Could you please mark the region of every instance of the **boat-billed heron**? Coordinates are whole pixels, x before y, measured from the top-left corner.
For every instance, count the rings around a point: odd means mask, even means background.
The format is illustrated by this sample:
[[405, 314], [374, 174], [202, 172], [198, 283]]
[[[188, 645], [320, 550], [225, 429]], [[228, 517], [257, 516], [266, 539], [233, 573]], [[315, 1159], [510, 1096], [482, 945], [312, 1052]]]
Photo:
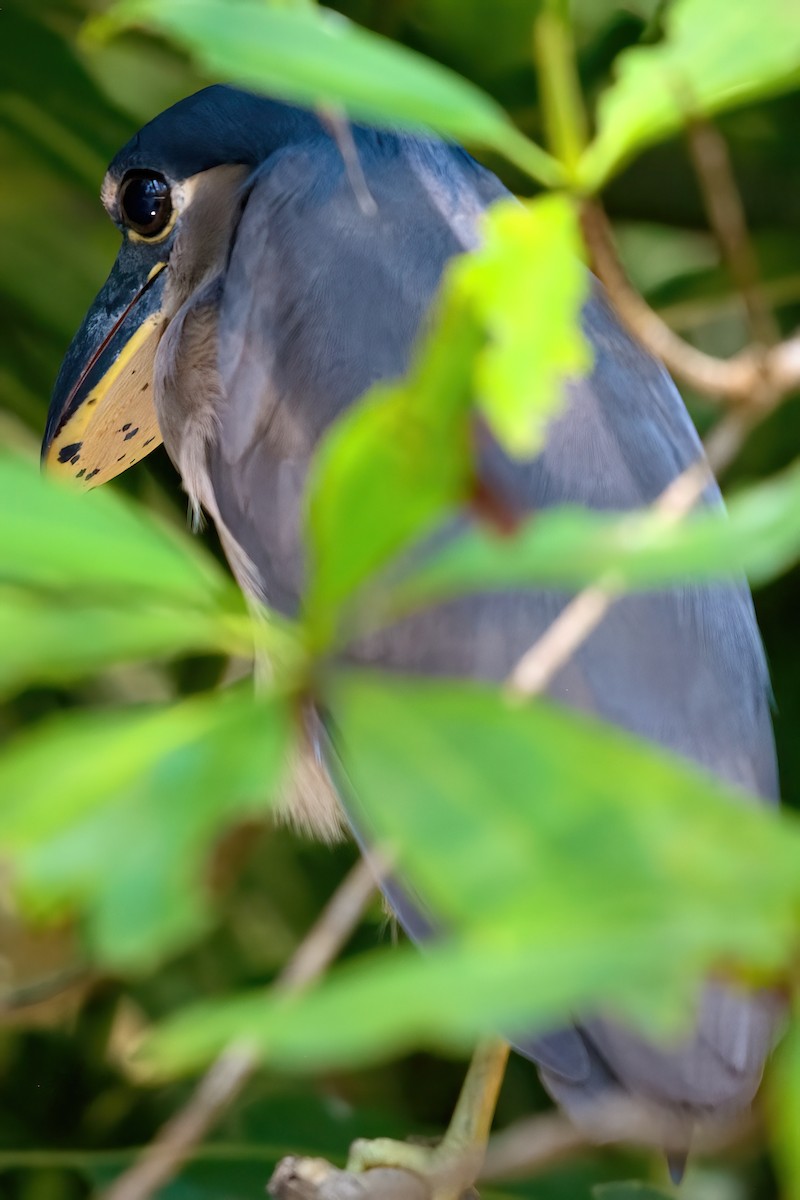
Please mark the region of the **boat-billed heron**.
[[[351, 132], [367, 205], [330, 126], [315, 113], [217, 85], [186, 99], [148, 123], [113, 159], [102, 187], [103, 204], [123, 235], [116, 263], [69, 349], [57, 382], [44, 441], [45, 464], [90, 486], [112, 479], [163, 441], [195, 509], [210, 514], [241, 587], [288, 614], [295, 611], [304, 581], [300, 533], [301, 500], [310, 457], [329, 424], [375, 382], [402, 375], [448, 259], [478, 244], [482, 211], [507, 192], [497, 178], [459, 147], [433, 139], [355, 126]], [[679, 587], [621, 599], [548, 687], [551, 698], [591, 713], [692, 760], [769, 803], [778, 794], [766, 664], [747, 587], [735, 581], [707, 587]], [[494, 443], [480, 449], [482, 474], [509, 509], [521, 514], [563, 503], [620, 511], [648, 504], [703, 452], [696, 432], [669, 375], [624, 332], [596, 282], [582, 316], [595, 359], [591, 374], [568, 385], [566, 407], [552, 423], [545, 448], [532, 462], [511, 461]], [[607, 1019], [586, 1014], [569, 1027], [518, 1040], [517, 1048], [536, 1063], [546, 1087], [576, 1121], [599, 1101], [622, 1094], [685, 1119], [685, 1125], [747, 1104], [757, 1087], [773, 1032], [768, 999], [714, 984], [705, 990], [692, 1036], [671, 1047], [656, 1046]], [[562, 609], [564, 594], [533, 589], [525, 593], [473, 596], [417, 615], [351, 649], [351, 657], [393, 670], [500, 681]], [[298, 798], [298, 818], [326, 835], [346, 820], [332, 791]], [[397, 883], [387, 883], [388, 900], [412, 937], [425, 937], [429, 925]], [[713, 484], [702, 503], [721, 503]], [[547, 305], [547, 297], [531, 294], [530, 305]]]

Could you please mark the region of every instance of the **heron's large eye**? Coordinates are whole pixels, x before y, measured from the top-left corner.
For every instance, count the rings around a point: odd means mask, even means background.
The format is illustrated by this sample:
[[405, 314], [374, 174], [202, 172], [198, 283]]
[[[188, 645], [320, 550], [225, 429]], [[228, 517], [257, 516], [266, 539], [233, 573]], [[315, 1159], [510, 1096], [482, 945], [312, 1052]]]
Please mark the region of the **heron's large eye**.
[[172, 211], [169, 185], [163, 176], [157, 173], [141, 171], [129, 174], [123, 182], [119, 193], [119, 203], [122, 219], [127, 226], [144, 237], [152, 237], [163, 231], [170, 219]]

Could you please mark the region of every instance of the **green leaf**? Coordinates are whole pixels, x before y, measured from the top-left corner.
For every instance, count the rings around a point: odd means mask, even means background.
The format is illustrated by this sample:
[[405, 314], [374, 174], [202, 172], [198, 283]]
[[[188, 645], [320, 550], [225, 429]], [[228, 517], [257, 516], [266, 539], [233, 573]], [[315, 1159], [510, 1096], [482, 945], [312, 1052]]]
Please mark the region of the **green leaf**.
[[81, 494], [45, 479], [32, 465], [7, 455], [0, 455], [0, 499], [5, 515], [0, 527], [0, 615], [7, 640], [0, 668], [0, 692], [35, 682], [60, 682], [84, 676], [116, 662], [202, 651], [252, 655], [255, 643], [263, 641], [283, 660], [292, 652], [288, 626], [274, 620], [253, 623], [240, 592], [199, 543], [173, 531], [150, 514], [126, 502], [111, 490]]
[[755, 583], [770, 579], [794, 563], [800, 555], [800, 465], [732, 497], [727, 511], [704, 509], [676, 524], [662, 514], [648, 509], [620, 516], [567, 507], [545, 510], [530, 519], [513, 537], [501, 537], [474, 523], [457, 538], [436, 548], [436, 553], [414, 565], [391, 590], [375, 599], [382, 621], [469, 592], [540, 586], [568, 589], [587, 585], [603, 575], [613, 574], [617, 586], [626, 590], [648, 590], [680, 581], [709, 581], [742, 571]]
[[598, 134], [580, 161], [578, 175], [583, 186], [595, 191], [630, 157], [648, 145], [676, 133], [694, 117], [706, 116], [796, 87], [800, 81], [800, 10], [794, 0], [766, 0], [757, 7], [725, 0], [678, 0], [666, 10], [666, 37], [656, 45], [638, 47], [622, 54], [618, 61], [616, 82], [599, 99]]
[[482, 328], [487, 339], [475, 362], [475, 400], [498, 439], [512, 454], [529, 457], [543, 445], [547, 422], [559, 409], [566, 378], [584, 373], [591, 365], [589, 349], [580, 331], [580, 310], [588, 294], [590, 277], [582, 262], [582, 243], [574, 205], [564, 196], [551, 196], [523, 206], [513, 200], [492, 206], [483, 223], [484, 244], [477, 253], [462, 258], [455, 267], [455, 282], [470, 303], [477, 324]]
[[329, 684], [326, 700], [350, 793], [346, 798], [363, 831], [392, 854], [400, 876], [448, 928], [449, 938], [423, 955], [409, 948], [365, 955], [334, 970], [314, 990], [300, 996], [258, 992], [198, 1006], [175, 1016], [158, 1029], [144, 1051], [146, 1060], [159, 1074], [181, 1073], [201, 1066], [232, 1041], [244, 1042], [269, 1061], [298, 1070], [360, 1064], [420, 1045], [465, 1048], [479, 1033], [531, 1031], [596, 1007], [672, 1031], [690, 1017], [689, 999], [714, 964], [769, 972], [787, 964], [792, 952], [800, 885], [795, 874], [800, 835], [795, 819], [758, 808], [699, 772], [600, 724], [540, 702], [520, 708], [490, 688], [341, 674]]
[[[672, 941], [647, 949], [641, 933], [602, 941], [595, 926], [564, 940], [543, 933], [540, 922], [528, 941], [488, 936], [473, 942], [450, 942], [425, 955], [409, 945], [367, 953], [334, 969], [314, 989], [294, 997], [261, 990], [186, 1008], [158, 1026], [143, 1044], [139, 1064], [160, 1079], [199, 1070], [235, 1042], [277, 1067], [298, 1072], [352, 1069], [422, 1047], [469, 1052], [477, 1037], [490, 1032], [549, 1028], [577, 1006], [623, 993], [627, 1013], [641, 1005], [647, 957], [654, 982], [648, 993], [653, 1004], [664, 1003], [656, 988], [663, 980], [663, 956], [673, 953]], [[677, 992], [673, 983], [668, 997], [674, 1006]]]
[[165, 658], [202, 651], [252, 655], [254, 644], [253, 630], [246, 616], [230, 617], [179, 606], [149, 602], [104, 604], [64, 594], [54, 596], [0, 585], [0, 623], [4, 632], [3, 654], [0, 658], [0, 695], [34, 683], [61, 683], [86, 677], [105, 667], [132, 660]]
[[548, 186], [557, 186], [564, 176], [557, 162], [517, 130], [494, 100], [455, 73], [406, 48], [364, 30], [338, 13], [314, 4], [288, 7], [255, 0], [121, 0], [91, 26], [101, 37], [132, 25], [155, 29], [183, 46], [211, 73], [310, 107], [343, 106], [352, 118], [378, 124], [416, 128], [427, 127], [444, 136], [492, 146]]
[[[562, 401], [564, 378], [588, 367], [588, 354], [577, 324], [589, 278], [579, 259], [574, 210], [565, 198], [546, 198], [524, 206], [514, 201], [493, 206], [485, 216], [486, 244], [473, 253], [457, 258], [446, 272], [440, 295], [438, 319], [403, 382], [376, 387], [336, 422], [318, 450], [308, 487], [310, 581], [306, 601], [306, 620], [317, 645], [332, 637], [339, 609], [370, 576], [467, 502], [474, 491], [473, 417], [480, 409], [494, 434], [511, 452], [532, 454], [541, 444], [546, 425]], [[546, 312], [530, 297], [548, 293]]]
[[361, 583], [417, 537], [432, 528], [440, 517], [467, 497], [471, 482], [470, 435], [467, 419], [472, 393], [472, 362], [481, 336], [454, 288], [445, 286], [440, 319], [406, 379], [397, 385], [378, 386], [334, 424], [317, 452], [308, 485], [308, 536], [311, 571], [306, 598], [306, 619], [315, 641], [328, 639], [336, 622], [337, 610]]
[[242, 693], [188, 701], [167, 709], [123, 711], [111, 714], [80, 714], [53, 720], [20, 737], [0, 758], [0, 844], [18, 890], [28, 909], [42, 918], [77, 910], [84, 918], [87, 942], [94, 957], [105, 964], [138, 968], [197, 934], [208, 922], [211, 908], [201, 872], [213, 837], [243, 815], [263, 812], [274, 799], [292, 726], [288, 707], [280, 698], [258, 701]]
[[342, 672], [331, 681], [326, 697], [338, 750], [353, 791], [349, 801], [377, 844], [389, 844], [427, 906], [451, 927], [472, 930], [499, 921], [506, 935], [526, 936], [541, 922], [550, 935], [574, 921], [583, 927], [637, 911], [640, 918], [686, 937], [686, 967], [727, 956], [775, 966], [786, 948], [795, 896], [800, 895], [796, 869], [800, 830], [793, 816], [777, 817], [693, 766], [609, 725], [541, 700], [523, 705], [494, 688]]
[[191, 605], [202, 611], [242, 611], [242, 603], [232, 583], [201, 546], [175, 533], [149, 513], [139, 510], [109, 489], [84, 494], [52, 482], [27, 463], [4, 454], [0, 456], [0, 505], [4, 514], [0, 527], [0, 583], [31, 587], [89, 592], [96, 597], [129, 598], [132, 590], [136, 596]]
[[800, 1143], [797, 1138], [800, 1127], [800, 1025], [796, 1013], [790, 1030], [777, 1051], [775, 1064], [769, 1079], [767, 1112], [770, 1118], [769, 1128], [779, 1176], [782, 1186], [780, 1194], [787, 1200], [798, 1200], [800, 1196]]

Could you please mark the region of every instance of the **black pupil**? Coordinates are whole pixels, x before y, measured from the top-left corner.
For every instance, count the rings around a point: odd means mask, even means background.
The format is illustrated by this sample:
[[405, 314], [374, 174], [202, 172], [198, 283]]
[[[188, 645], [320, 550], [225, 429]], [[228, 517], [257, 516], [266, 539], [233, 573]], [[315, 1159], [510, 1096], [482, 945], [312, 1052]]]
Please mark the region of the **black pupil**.
[[161, 231], [167, 224], [171, 211], [168, 185], [163, 178], [155, 175], [144, 175], [130, 179], [124, 184], [121, 199], [122, 216], [128, 225], [141, 234], [152, 235]]

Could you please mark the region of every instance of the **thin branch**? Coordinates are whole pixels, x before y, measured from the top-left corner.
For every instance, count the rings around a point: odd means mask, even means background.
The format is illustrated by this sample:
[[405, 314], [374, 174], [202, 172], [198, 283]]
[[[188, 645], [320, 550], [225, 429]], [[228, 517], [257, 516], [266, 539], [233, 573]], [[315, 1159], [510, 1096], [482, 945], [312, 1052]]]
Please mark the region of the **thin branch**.
[[[579, 1153], [606, 1143], [611, 1143], [662, 1151], [671, 1144], [685, 1146], [686, 1129], [684, 1119], [676, 1114], [650, 1108], [642, 1102], [621, 1098], [614, 1101], [606, 1101], [591, 1111], [585, 1123], [580, 1129], [561, 1113], [551, 1113], [521, 1120], [495, 1135], [490, 1141], [480, 1179], [484, 1181], [497, 1181], [535, 1174]], [[738, 1146], [756, 1137], [760, 1129], [759, 1116], [750, 1109], [725, 1122], [709, 1122], [692, 1130], [692, 1146], [696, 1153], [715, 1153], [732, 1146]]]
[[112, 1183], [104, 1194], [106, 1200], [143, 1200], [168, 1182], [217, 1120], [224, 1114], [250, 1077], [256, 1064], [255, 1058], [247, 1048], [229, 1048], [217, 1059], [198, 1084], [187, 1104], [165, 1124], [137, 1161]]
[[516, 664], [505, 683], [510, 695], [520, 699], [531, 697], [544, 691], [555, 676], [566, 664], [575, 652], [599, 625], [618, 596], [613, 576], [602, 576], [599, 582], [584, 589], [570, 601], [545, 631]]
[[[663, 305], [658, 308], [658, 314], [674, 330], [690, 330], [700, 328], [727, 316], [734, 315], [740, 308], [740, 298], [731, 292], [723, 295], [690, 298]], [[800, 274], [795, 273], [763, 281], [760, 287], [770, 308], [780, 307], [795, 303], [800, 297]]]
[[379, 880], [385, 877], [389, 865], [372, 849], [369, 859], [360, 857], [331, 898], [319, 919], [312, 927], [281, 974], [276, 986], [289, 991], [296, 992], [308, 986], [320, 977], [336, 956], [356, 926], [367, 904], [375, 893]]
[[[103, 1195], [103, 1200], [144, 1200], [169, 1181], [221, 1116], [228, 1110], [256, 1069], [259, 1061], [249, 1049], [234, 1045], [225, 1050], [202, 1078], [184, 1107], [168, 1121], [134, 1164], [113, 1182]], [[377, 886], [376, 877], [383, 875], [384, 865], [373, 855], [369, 863], [361, 858], [350, 871], [300, 945], [275, 985], [294, 994], [309, 986], [323, 973], [350, 935]]]
[[708, 398], [745, 406], [762, 414], [771, 411], [784, 396], [800, 386], [800, 335], [768, 348], [750, 347], [730, 359], [720, 359], [699, 350], [677, 335], [631, 285], [619, 260], [605, 213], [596, 201], [586, 200], [581, 207], [581, 220], [584, 238], [596, 272], [605, 285], [619, 317], [631, 333], [656, 357], [660, 359], [674, 376]]
[[710, 468], [718, 478], [737, 457], [749, 434], [758, 423], [761, 415], [748, 409], [738, 407], [731, 410], [712, 427], [704, 442], [705, 452]]
[[[518, 662], [508, 677], [506, 684], [509, 694], [520, 700], [543, 692], [576, 651], [598, 626], [621, 593], [614, 573], [607, 573], [575, 596]], [[712, 479], [708, 462], [700, 460], [689, 467], [670, 483], [653, 504], [653, 510], [663, 514], [668, 524], [675, 523], [690, 511]]]
[[344, 111], [331, 107], [327, 107], [318, 111], [319, 118], [335, 142], [343, 161], [349, 184], [363, 215], [367, 217], [375, 217], [378, 212], [378, 206], [369, 189], [360, 159], [350, 123]]
[[696, 120], [689, 125], [687, 132], [690, 155], [703, 197], [707, 215], [725, 263], [745, 305], [753, 338], [764, 347], [780, 341], [780, 331], [761, 284], [759, 266], [747, 225], [740, 193], [735, 180], [727, 143], [716, 127], [708, 121]]

